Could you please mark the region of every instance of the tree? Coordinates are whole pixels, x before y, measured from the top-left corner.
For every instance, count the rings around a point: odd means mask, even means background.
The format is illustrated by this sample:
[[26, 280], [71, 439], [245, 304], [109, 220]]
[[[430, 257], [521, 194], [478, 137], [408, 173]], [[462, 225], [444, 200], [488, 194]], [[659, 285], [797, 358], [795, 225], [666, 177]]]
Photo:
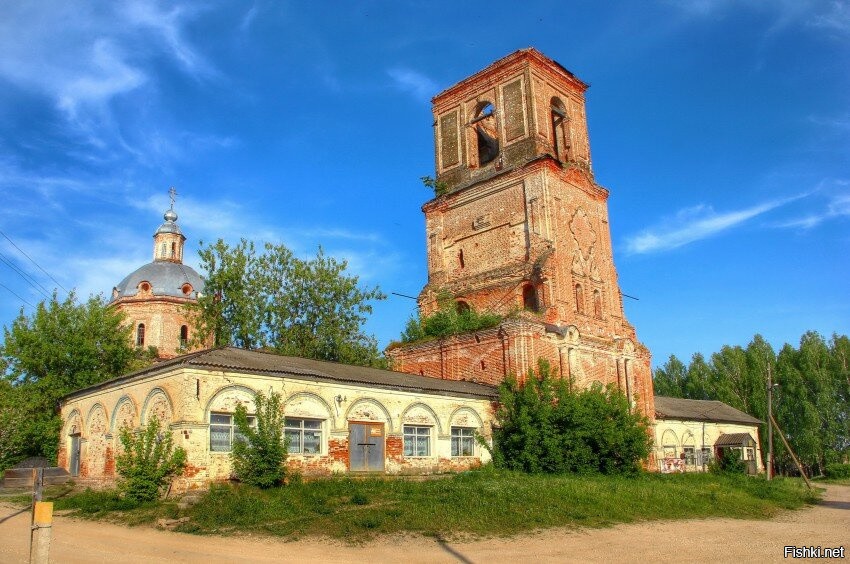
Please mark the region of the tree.
[[154, 416], [149, 420], [148, 425], [137, 432], [125, 427], [120, 430], [120, 439], [123, 449], [116, 457], [116, 470], [121, 477], [119, 481], [119, 488], [129, 500], [138, 503], [154, 501], [159, 497], [162, 488], [169, 478], [182, 472], [186, 461], [186, 451], [180, 447], [174, 448], [172, 434], [168, 430], [162, 431], [160, 421]]
[[11, 440], [20, 446], [7, 456], [8, 461], [29, 456], [45, 456], [55, 461], [61, 422], [56, 412], [57, 399], [70, 392], [105, 380], [150, 363], [155, 351], [134, 350], [130, 345], [130, 327], [124, 325], [123, 315], [106, 306], [102, 297], [91, 297], [84, 303], [79, 304], [73, 292], [61, 302], [55, 293], [49, 301], [40, 302], [31, 316], [20, 313], [10, 327], [4, 327], [4, 339], [0, 351], [7, 388], [0, 396], [0, 414], [12, 408], [15, 413], [24, 414], [24, 419], [15, 423], [16, 431]]
[[552, 376], [547, 362], [540, 361], [536, 375], [531, 371], [523, 384], [511, 376], [500, 385], [500, 406], [496, 413], [497, 423], [494, 427], [494, 461], [497, 466], [528, 472], [563, 473], [567, 472], [616, 474], [635, 472], [640, 468], [640, 461], [648, 456], [651, 445], [646, 418], [630, 411], [628, 398], [612, 386], [603, 388], [598, 383], [586, 390], [573, 392], [567, 381]]
[[234, 415], [234, 420], [237, 426], [239, 436], [234, 439], [231, 455], [234, 473], [242, 482], [262, 488], [269, 488], [282, 484], [285, 477], [284, 463], [287, 456], [287, 446], [283, 436], [284, 419], [280, 394], [273, 392], [267, 397], [259, 391], [255, 398], [256, 412], [254, 426], [249, 421], [246, 407], [242, 404], [237, 405]]
[[363, 333], [363, 325], [372, 310], [371, 301], [385, 298], [378, 288], [362, 288], [357, 277], [347, 274], [347, 262], [328, 257], [320, 247], [315, 258], [307, 260], [298, 259], [283, 245], [265, 244], [263, 253], [258, 253], [253, 243], [243, 239], [234, 248], [221, 240], [200, 249], [201, 265], [207, 274], [204, 295], [187, 307], [195, 328], [195, 343], [205, 342], [212, 336], [216, 347], [228, 344], [250, 349], [270, 348], [281, 354], [364, 365], [381, 365], [383, 361], [374, 338]]
[[675, 355], [671, 355], [666, 363], [660, 367], [656, 368], [653, 377], [654, 390], [656, 395], [675, 397], [685, 397], [685, 387], [687, 379], [686, 370], [685, 366]]

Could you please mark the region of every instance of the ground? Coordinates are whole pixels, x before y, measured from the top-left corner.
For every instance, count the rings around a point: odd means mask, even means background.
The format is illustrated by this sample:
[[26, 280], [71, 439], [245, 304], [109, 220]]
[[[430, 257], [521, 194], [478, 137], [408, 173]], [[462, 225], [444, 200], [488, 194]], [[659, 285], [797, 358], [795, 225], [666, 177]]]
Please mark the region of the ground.
[[[130, 528], [99, 522], [81, 521], [58, 515], [54, 523], [51, 561], [67, 563], [112, 562], [116, 561], [153, 563], [190, 562], [364, 562], [497, 562], [529, 560], [559, 562], [782, 562], [785, 545], [835, 547], [844, 545], [846, 553], [850, 553], [850, 486], [828, 485], [820, 505], [786, 513], [777, 518], [763, 521], [719, 519], [653, 522], [587, 530], [553, 529], [526, 536], [468, 541], [448, 541], [418, 537], [389, 537], [356, 546], [318, 539], [310, 539], [287, 542], [277, 539], [250, 537], [207, 537], [167, 532], [145, 527]], [[0, 562], [26, 562], [28, 557], [29, 512], [0, 503]]]

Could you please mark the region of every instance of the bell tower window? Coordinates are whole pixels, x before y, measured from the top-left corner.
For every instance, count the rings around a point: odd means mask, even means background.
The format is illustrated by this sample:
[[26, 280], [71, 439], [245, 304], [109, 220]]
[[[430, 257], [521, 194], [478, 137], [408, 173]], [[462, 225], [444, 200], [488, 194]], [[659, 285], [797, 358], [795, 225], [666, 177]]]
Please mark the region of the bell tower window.
[[536, 290], [532, 284], [525, 284], [522, 289], [523, 309], [527, 311], [535, 312], [539, 312], [539, 304]]
[[476, 133], [477, 145], [478, 165], [483, 166], [497, 158], [500, 148], [498, 133], [495, 117], [495, 112], [493, 104], [488, 101], [482, 101], [476, 107], [475, 116], [471, 123]]
[[188, 341], [188, 328], [186, 325], [182, 325], [180, 329], [180, 348], [186, 348]]
[[552, 144], [554, 155], [559, 161], [569, 160], [569, 141], [570, 137], [569, 126], [569, 118], [564, 104], [558, 97], [552, 97], [550, 107]]

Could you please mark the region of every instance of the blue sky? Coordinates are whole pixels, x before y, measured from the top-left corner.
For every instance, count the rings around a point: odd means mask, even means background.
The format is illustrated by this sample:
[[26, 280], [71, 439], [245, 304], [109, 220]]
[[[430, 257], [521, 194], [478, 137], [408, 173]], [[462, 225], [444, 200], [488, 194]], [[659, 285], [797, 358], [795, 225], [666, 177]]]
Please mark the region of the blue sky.
[[[197, 241], [252, 239], [282, 242], [307, 257], [319, 246], [346, 260], [366, 284], [416, 296], [426, 278], [422, 204], [430, 196], [418, 178], [434, 174], [430, 96], [519, 48], [534, 46], [589, 83], [587, 108], [596, 181], [610, 190], [609, 208], [616, 263], [623, 292], [640, 300], [626, 300], [627, 315], [659, 364], [671, 354], [711, 353], [724, 344], [746, 344], [757, 331], [775, 346], [796, 341], [805, 330], [850, 333], [850, 1], [762, 0], [701, 0], [621, 2], [491, 2], [473, 7], [454, 2], [67, 2], [41, 1], [0, 3], [0, 230], [66, 289], [105, 294], [127, 274], [151, 259], [151, 237], [168, 205], [167, 188], [177, 187], [179, 221], [188, 237], [186, 261], [196, 266]], [[9, 325], [24, 302], [35, 305], [44, 296], [10, 265], [52, 291], [56, 283], [0, 236], [0, 323]], [[367, 328], [384, 345], [399, 334], [415, 303], [392, 295], [377, 305]]]

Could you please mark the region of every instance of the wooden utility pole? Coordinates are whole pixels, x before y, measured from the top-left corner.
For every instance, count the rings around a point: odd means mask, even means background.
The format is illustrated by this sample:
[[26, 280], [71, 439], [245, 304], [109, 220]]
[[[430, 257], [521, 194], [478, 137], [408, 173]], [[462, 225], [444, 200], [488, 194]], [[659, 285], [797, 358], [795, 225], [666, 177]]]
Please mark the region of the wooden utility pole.
[[770, 421], [772, 418], [772, 400], [773, 388], [771, 366], [768, 362], [767, 369], [767, 408], [769, 421], [768, 422], [768, 445], [767, 468], [766, 478], [769, 482], [773, 476], [774, 467], [773, 452], [773, 426]]
[[775, 426], [780, 438], [785, 446], [796, 465], [800, 473], [808, 488], [812, 489], [811, 483], [806, 475], [802, 465], [791, 448], [784, 435], [772, 415], [773, 414], [769, 414], [769, 419], [773, 426]]
[[30, 564], [47, 564], [49, 560], [49, 551], [51, 538], [53, 502], [42, 502], [43, 477], [44, 479], [43, 468], [33, 468], [33, 497], [30, 546]]

